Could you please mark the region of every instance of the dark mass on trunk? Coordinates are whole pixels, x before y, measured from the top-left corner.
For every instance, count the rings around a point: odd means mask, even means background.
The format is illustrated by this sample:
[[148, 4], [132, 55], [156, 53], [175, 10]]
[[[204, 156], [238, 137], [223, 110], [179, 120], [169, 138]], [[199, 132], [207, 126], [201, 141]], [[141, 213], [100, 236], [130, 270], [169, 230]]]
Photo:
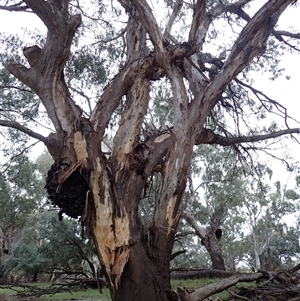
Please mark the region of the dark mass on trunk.
[[[193, 5], [183, 1], [172, 1], [171, 11], [166, 28], [162, 29], [153, 12], [150, 1], [142, 0], [123, 0], [108, 2], [106, 8], [117, 6], [116, 11], [126, 19], [126, 24], [115, 39], [121, 43], [117, 50], [122, 52], [120, 63], [112, 68], [116, 73], [97, 94], [97, 100], [88, 113], [76, 103], [68, 71], [73, 67], [71, 46], [80, 44], [76, 32], [82, 28], [83, 11], [70, 0], [24, 0], [27, 9], [39, 17], [47, 28], [47, 34], [39, 44], [24, 48], [23, 52], [28, 64], [10, 61], [5, 65], [6, 69], [34, 92], [42, 103], [54, 128], [47, 137], [34, 132], [25, 126], [13, 121], [0, 121], [0, 125], [13, 127], [43, 142], [54, 159], [54, 163], [48, 173], [45, 187], [52, 203], [60, 208], [60, 215], [65, 214], [73, 218], [79, 218], [94, 241], [113, 301], [133, 301], [174, 300], [175, 296], [184, 300], [197, 300], [184, 290], [171, 291], [170, 280], [170, 264], [175, 237], [182, 211], [183, 198], [190, 173], [195, 147], [204, 144], [215, 144], [241, 151], [240, 144], [249, 146], [263, 140], [299, 133], [299, 128], [286, 128], [257, 135], [242, 135], [239, 130], [230, 132], [231, 128], [221, 127], [214, 115], [217, 111], [232, 112], [234, 116], [239, 115], [243, 97], [239, 95], [237, 86], [249, 89], [237, 76], [255, 59], [263, 54], [267, 47], [267, 42], [271, 35], [276, 35], [275, 26], [280, 16], [293, 0], [269, 0], [250, 16], [243, 11], [244, 7], [249, 1], [223, 2], [196, 0]], [[243, 20], [241, 29], [230, 49], [223, 56], [218, 58], [218, 69], [212, 58], [203, 51], [208, 34], [215, 21], [228, 14], [232, 14]], [[170, 92], [164, 126], [160, 127], [151, 118], [154, 111], [152, 92], [157, 83], [167, 85]], [[222, 227], [218, 225], [207, 233], [202, 233], [203, 242], [210, 251], [214, 269], [225, 269], [221, 255]], [[185, 12], [188, 29], [184, 37], [177, 37], [172, 28], [182, 8]], [[154, 200], [153, 206], [149, 206], [147, 222], [142, 219], [140, 204], [143, 198], [151, 194]], [[100, 47], [97, 56], [103, 57], [110, 56], [102, 48], [113, 39], [98, 38], [88, 48]], [[159, 188], [153, 193], [151, 185], [154, 181]], [[112, 20], [105, 20], [98, 23], [109, 25]], [[112, 135], [108, 144], [107, 136]]]

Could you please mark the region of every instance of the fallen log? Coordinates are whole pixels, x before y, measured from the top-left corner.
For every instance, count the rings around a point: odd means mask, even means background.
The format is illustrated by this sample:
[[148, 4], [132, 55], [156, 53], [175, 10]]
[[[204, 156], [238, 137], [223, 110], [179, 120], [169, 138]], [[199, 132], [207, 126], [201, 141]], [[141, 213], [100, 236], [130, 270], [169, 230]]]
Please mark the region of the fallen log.
[[210, 284], [203, 287], [199, 288], [190, 294], [190, 297], [192, 301], [197, 301], [202, 300], [210, 296], [219, 292], [221, 292], [235, 285], [240, 282], [250, 282], [265, 278], [266, 280], [267, 276], [263, 273], [255, 273], [251, 274], [241, 274], [232, 276], [228, 278], [222, 280], [216, 283]]

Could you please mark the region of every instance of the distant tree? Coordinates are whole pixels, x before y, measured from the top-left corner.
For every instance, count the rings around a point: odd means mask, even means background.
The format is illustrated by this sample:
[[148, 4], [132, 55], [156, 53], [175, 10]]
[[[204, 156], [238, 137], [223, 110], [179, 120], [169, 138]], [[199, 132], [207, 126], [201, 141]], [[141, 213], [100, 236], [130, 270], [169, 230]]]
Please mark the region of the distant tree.
[[[36, 180], [34, 163], [29, 160], [27, 156], [18, 156], [13, 164], [10, 165], [6, 170], [5, 174], [0, 174], [0, 181], [3, 188], [3, 194], [0, 200], [1, 209], [0, 214], [0, 226], [4, 234], [7, 238], [10, 244], [13, 238], [17, 235], [19, 230], [23, 228], [27, 220], [28, 215], [32, 213], [33, 210], [37, 209], [39, 201], [41, 197], [41, 187], [43, 187], [43, 183]], [[45, 196], [44, 191], [43, 194]]]
[[[297, 203], [294, 200], [286, 198], [286, 190], [279, 181], [275, 182], [275, 185], [270, 185], [263, 181], [262, 177], [255, 191], [247, 190], [245, 203], [246, 207], [244, 214], [245, 221], [247, 222], [251, 232], [252, 242], [254, 247], [250, 253], [255, 257], [253, 258], [254, 266], [258, 269], [263, 268], [271, 270], [275, 268], [283, 265], [279, 253], [283, 257], [290, 258], [295, 257], [297, 252], [297, 243], [293, 242], [293, 236], [297, 231], [295, 227], [286, 224], [284, 218], [294, 213], [297, 207]], [[291, 233], [290, 242], [294, 246], [289, 249], [285, 249], [287, 253], [282, 249], [281, 243], [288, 240], [285, 233]], [[289, 251], [292, 251], [289, 255]]]
[[[239, 207], [243, 206], [245, 198], [243, 188], [244, 181], [243, 174], [243, 167], [239, 164], [236, 153], [231, 150], [224, 150], [220, 148], [213, 148], [210, 146], [202, 146], [198, 151], [198, 161], [204, 162], [201, 171], [196, 169], [195, 172], [200, 172], [201, 180], [199, 187], [200, 192], [196, 192], [192, 186], [190, 188], [190, 194], [187, 201], [188, 205], [184, 211], [183, 215], [188, 223], [194, 228], [196, 233], [201, 238], [201, 243], [206, 249], [209, 252], [213, 269], [225, 270], [225, 262], [223, 257], [221, 244], [225, 229], [230, 230], [226, 225], [227, 221], [231, 219], [237, 221], [235, 214], [231, 214], [232, 211], [237, 213]], [[235, 234], [227, 233], [227, 237]], [[232, 227], [235, 224], [230, 223]]]
[[91, 242], [81, 237], [81, 231], [80, 226], [75, 220], [65, 219], [59, 222], [57, 212], [52, 211], [32, 215], [25, 228], [23, 229], [21, 239], [12, 245], [11, 253], [5, 262], [5, 269], [6, 273], [24, 273], [35, 281], [40, 273], [46, 273], [50, 275], [55, 271], [67, 275], [81, 275], [85, 277], [96, 277], [97, 262], [93, 265], [93, 256], [95, 256]]
[[[168, 300], [170, 285], [170, 261], [181, 212], [181, 207], [195, 147], [202, 144], [217, 144], [227, 147], [232, 146], [243, 159], [252, 148], [263, 148], [265, 140], [278, 138], [283, 135], [299, 133], [299, 128], [288, 128], [289, 115], [281, 104], [254, 88], [248, 78], [247, 71], [272, 69], [272, 79], [282, 74], [282, 70], [276, 67], [283, 48], [298, 49], [293, 43], [300, 35], [276, 28], [279, 18], [295, 0], [271, 0], [250, 9], [249, 1], [160, 1], [159, 14], [168, 17], [161, 22], [156, 18], [147, 0], [93, 1], [79, 3], [65, 0], [25, 0], [12, 2], [2, 1], [0, 8], [10, 11], [31, 11], [46, 25], [47, 34], [35, 37], [34, 45], [23, 48], [24, 59], [17, 50], [22, 43], [14, 36], [9, 38], [2, 35], [2, 58], [6, 60], [2, 92], [5, 108], [1, 113], [0, 126], [16, 129], [44, 143], [55, 162], [48, 174], [46, 187], [51, 201], [70, 217], [80, 216], [94, 241], [105, 272], [113, 301], [122, 300]], [[171, 121], [160, 128], [150, 123], [154, 82], [167, 85], [171, 92], [170, 101], [166, 103]], [[140, 217], [140, 202], [155, 172], [160, 179], [150, 224], [142, 224]], [[41, 103], [45, 109], [42, 121], [50, 120], [53, 129], [49, 135], [32, 130], [38, 123], [31, 111], [39, 110]], [[265, 117], [272, 111], [286, 120], [281, 128]], [[103, 83], [103, 72], [111, 77], [104, 89], [96, 89]], [[113, 142], [108, 152], [104, 145], [108, 135]], [[223, 37], [225, 28], [231, 32], [227, 43]], [[26, 95], [25, 102], [14, 100]], [[8, 72], [23, 82], [17, 82]]]

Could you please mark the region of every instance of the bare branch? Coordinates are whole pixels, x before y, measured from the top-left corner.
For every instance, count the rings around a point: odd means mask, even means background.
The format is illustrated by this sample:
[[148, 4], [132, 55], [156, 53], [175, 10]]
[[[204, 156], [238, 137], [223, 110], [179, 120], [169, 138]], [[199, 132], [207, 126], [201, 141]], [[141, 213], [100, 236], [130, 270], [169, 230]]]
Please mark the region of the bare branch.
[[203, 130], [201, 134], [196, 142], [196, 145], [203, 144], [218, 144], [224, 146], [228, 146], [236, 144], [244, 143], [255, 142], [261, 141], [273, 138], [277, 138], [284, 135], [291, 134], [299, 134], [300, 132], [300, 128], [298, 128], [286, 129], [267, 134], [251, 136], [233, 137], [225, 137], [214, 133], [212, 130], [203, 128]]
[[38, 143], [41, 141], [38, 141], [33, 143], [28, 146], [24, 147], [21, 151], [16, 154], [12, 156], [10, 156], [9, 160], [4, 163], [1, 167], [3, 167], [2, 172], [3, 174], [6, 173], [6, 172], [15, 159], [16, 158], [24, 154], [28, 153], [30, 149]]
[[293, 33], [285, 31], [274, 30], [273, 33], [276, 36], [274, 37], [280, 36], [284, 36], [296, 39], [300, 39], [300, 33]]
[[171, 32], [171, 30], [175, 20], [179, 13], [181, 9], [183, 4], [183, 0], [176, 0], [176, 4], [175, 2], [172, 13], [169, 19], [166, 27], [164, 33], [164, 38], [167, 40]]
[[250, 19], [250, 18], [242, 9], [243, 6], [254, 0], [241, 0], [234, 3], [226, 4], [225, 5], [220, 1], [219, 0], [220, 4], [215, 7], [212, 12], [212, 13], [214, 17], [215, 18], [226, 12], [231, 12], [236, 14], [240, 17], [244, 19], [248, 22]]
[[199, 237], [201, 238], [205, 238], [206, 234], [205, 230], [201, 227], [198, 224], [196, 220], [192, 215], [191, 212], [184, 211], [182, 214], [182, 215], [190, 226], [195, 230], [195, 234]]
[[[267, 109], [265, 102], [271, 104], [273, 104], [280, 113], [274, 112], [273, 113], [279, 116], [284, 118], [285, 123], [288, 129], [289, 127], [287, 122], [288, 120], [288, 118], [297, 122], [299, 122], [287, 114], [287, 109], [282, 105], [276, 101], [267, 96], [267, 95], [251, 86], [236, 78], [236, 79], [233, 80], [235, 81], [242, 86], [243, 86], [251, 90], [252, 92], [257, 98], [268, 112], [272, 112], [268, 107]], [[264, 98], [266, 99], [262, 99], [262, 97]]]
[[206, 1], [204, 0], [198, 0], [194, 9], [193, 14], [193, 20], [191, 24], [191, 28], [189, 34], [189, 41], [194, 41], [199, 44], [200, 49], [202, 49], [202, 44], [203, 44], [210, 24], [212, 20], [211, 16], [206, 12]]
[[300, 39], [300, 33], [292, 33], [284, 31], [273, 31], [273, 33], [275, 37], [278, 41], [282, 42], [288, 46], [289, 47], [299, 52], [300, 52], [300, 49], [296, 46], [292, 45], [283, 38], [283, 36], [295, 39]]
[[23, 1], [21, 1], [17, 3], [12, 5], [6, 6], [8, 5], [2, 6], [0, 6], [0, 10], [6, 10], [12, 12], [32, 12], [28, 9], [30, 8], [26, 5], [25, 6]]
[[47, 138], [33, 131], [17, 122], [16, 121], [0, 120], [0, 126], [9, 127], [16, 129], [30, 136], [31, 137], [41, 141], [45, 143], [47, 142]]
[[126, 27], [120, 31], [120, 33], [115, 36], [111, 38], [103, 39], [97, 41], [91, 44], [91, 45], [95, 45], [101, 43], [105, 44], [116, 40], [120, 38], [122, 35], [123, 37], [127, 29], [127, 27]]
[[14, 89], [19, 90], [23, 92], [26, 92], [33, 93], [32, 91], [27, 89], [16, 86], [10, 85], [0, 85], [0, 89]]

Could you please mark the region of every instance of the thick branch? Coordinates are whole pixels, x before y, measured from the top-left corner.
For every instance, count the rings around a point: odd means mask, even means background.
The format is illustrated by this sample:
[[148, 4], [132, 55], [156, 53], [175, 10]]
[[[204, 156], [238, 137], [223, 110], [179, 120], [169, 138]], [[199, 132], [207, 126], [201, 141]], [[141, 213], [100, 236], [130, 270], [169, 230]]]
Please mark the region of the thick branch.
[[226, 12], [234, 13], [236, 14], [241, 18], [247, 21], [247, 22], [251, 20], [250, 16], [245, 13], [241, 8], [253, 0], [241, 0], [234, 3], [227, 4], [225, 5], [221, 3], [215, 7], [215, 8], [212, 13], [214, 17], [215, 18]]
[[229, 82], [238, 75], [253, 58], [263, 51], [265, 43], [283, 10], [293, 1], [291, 0], [276, 0], [272, 1], [268, 1], [255, 15], [244, 28], [240, 34], [234, 45], [230, 55], [221, 70], [207, 87], [205, 91], [201, 92], [197, 95], [190, 108], [191, 120], [194, 120], [198, 130], [194, 131], [196, 140], [199, 133], [200, 133], [207, 117], [219, 99], [220, 96]]
[[243, 51], [244, 52], [243, 56], [247, 63], [259, 52], [255, 51], [254, 53], [255, 47], [258, 51], [263, 46], [283, 10], [293, 1], [291, 0], [288, 1], [284, 0], [272, 0], [274, 1], [269, 1], [260, 9], [258, 11], [243, 29], [234, 45], [230, 55], [224, 65], [232, 64], [236, 57], [240, 55]]
[[[251, 143], [266, 140], [273, 138], [277, 138], [284, 135], [291, 134], [300, 134], [300, 128], [287, 129], [267, 134], [248, 137], [244, 136], [240, 137], [225, 137], [215, 133], [209, 129], [203, 128], [202, 132], [198, 137], [195, 145], [206, 144], [218, 144], [222, 146], [229, 146], [242, 143]], [[165, 155], [170, 143], [171, 139], [171, 134], [168, 132], [164, 132], [160, 136], [149, 139], [146, 144], [149, 148], [151, 150], [149, 156], [147, 157], [148, 161], [147, 167], [144, 174], [149, 174], [161, 160]]]
[[260, 135], [251, 136], [231, 137], [225, 137], [218, 134], [215, 134], [212, 130], [203, 128], [202, 132], [201, 133], [196, 142], [196, 145], [205, 144], [218, 144], [224, 146], [228, 146], [236, 144], [254, 142], [256, 142], [278, 137], [289, 134], [299, 134], [300, 132], [300, 128], [287, 129], [278, 131], [272, 133]]
[[33, 131], [17, 122], [13, 121], [4, 120], [0, 120], [0, 126], [8, 127], [16, 129], [28, 135], [33, 138], [37, 139], [45, 143], [47, 142], [47, 138]]
[[33, 11], [44, 23], [48, 29], [48, 33], [46, 43], [43, 49], [39, 55], [40, 56], [38, 70], [43, 77], [49, 76], [52, 77], [54, 72], [58, 70], [59, 75], [63, 68], [67, 59], [68, 59], [72, 40], [78, 27], [81, 25], [81, 15], [76, 15], [70, 16], [68, 10], [68, 1], [65, 0], [61, 1], [57, 1], [29, 0], [25, 0], [26, 4], [31, 7]]
[[197, 221], [195, 219], [190, 212], [184, 211], [182, 214], [182, 215], [191, 227], [195, 230], [195, 234], [202, 239], [204, 239], [206, 237], [206, 233], [204, 229], [198, 225]]
[[32, 77], [32, 73], [30, 69], [27, 68], [23, 65], [19, 63], [16, 63], [12, 62], [4, 65], [7, 70], [22, 82], [26, 85], [28, 86], [34, 91], [32, 88], [35, 81]]
[[195, 6], [193, 13], [193, 19], [191, 24], [191, 28], [189, 34], [189, 41], [195, 41], [197, 32], [200, 27], [201, 31], [205, 34], [202, 34], [202, 38], [204, 41], [204, 36], [205, 36], [208, 29], [208, 25], [209, 25], [211, 20], [210, 19], [206, 13], [206, 1], [204, 0], [198, 0]]
[[280, 36], [286, 36], [291, 38], [300, 39], [300, 33], [293, 33], [285, 31], [281, 31], [277, 30], [273, 32], [275, 36], [275, 37]]
[[150, 83], [149, 79], [143, 78], [141, 79], [137, 78], [132, 86], [127, 93], [126, 98], [126, 103], [127, 103], [121, 118], [120, 125], [114, 139], [114, 145], [111, 157], [113, 157], [119, 153], [118, 160], [124, 162], [125, 158], [123, 156], [133, 151], [133, 148], [137, 145], [138, 141], [139, 134], [143, 123], [143, 118], [146, 113], [148, 105], [149, 99], [149, 93]]
[[62, 73], [66, 62], [69, 56], [72, 40], [77, 29], [81, 23], [81, 19], [80, 15], [70, 16], [68, 12], [68, 0], [61, 1], [55, 0], [47, 1], [39, 0], [35, 1], [29, 0], [25, 1], [47, 26], [48, 30], [46, 43], [42, 49], [35, 45], [23, 49], [24, 56], [26, 57], [31, 67], [30, 69], [18, 63], [10, 63], [6, 65], [7, 70], [32, 89], [40, 98], [57, 132], [62, 130], [66, 132], [71, 131], [74, 124], [78, 124], [78, 119], [80, 112], [71, 98]]
[[133, 0], [132, 2], [137, 9], [144, 25], [156, 50], [157, 51], [161, 54], [163, 54], [164, 53], [163, 40], [159, 27], [153, 14], [151, 9], [148, 4], [145, 0]]
[[93, 125], [95, 131], [98, 131], [101, 138], [103, 136], [104, 132], [113, 112], [117, 107], [120, 101], [122, 96], [125, 95], [137, 77], [147, 77], [151, 71], [151, 69], [154, 59], [150, 56], [133, 62], [127, 65], [116, 75], [110, 83], [105, 89], [100, 99], [97, 103], [90, 117], [90, 121]]
[[43, 22], [49, 30], [53, 31], [53, 32], [57, 30], [58, 24], [66, 18], [62, 15], [64, 15], [68, 13], [66, 3], [68, 3], [68, 1], [64, 0], [65, 1], [60, 1], [61, 3], [56, 2], [58, 1], [47, 1], [47, 2], [43, 0], [24, 0], [24, 1], [32, 10]]
[[198, 289], [194, 292], [190, 294], [191, 299], [194, 301], [198, 300], [202, 300], [212, 295], [213, 294], [223, 291], [233, 286], [239, 282], [250, 282], [264, 278], [266, 276], [262, 273], [256, 273], [254, 274], [245, 274], [232, 276], [226, 279], [220, 281], [220, 282], [207, 285]]
[[183, 0], [177, 0], [175, 4], [174, 5], [172, 13], [169, 19], [164, 32], [164, 38], [167, 39], [168, 39], [171, 32], [171, 30], [175, 20], [179, 13], [181, 9], [183, 4]]
[[8, 5], [2, 6], [1, 4], [0, 9], [1, 10], [6, 10], [12, 12], [12, 11], [17, 12], [25, 12], [23, 11], [30, 12], [28, 11], [29, 7], [26, 5], [24, 5], [23, 1], [21, 1], [15, 4], [11, 5], [6, 6]]
[[133, 11], [130, 16], [127, 25], [126, 31], [127, 51], [127, 62], [131, 62], [142, 57], [146, 56], [148, 49], [147, 51], [146, 42], [146, 31], [139, 17], [139, 15], [137, 11]]

